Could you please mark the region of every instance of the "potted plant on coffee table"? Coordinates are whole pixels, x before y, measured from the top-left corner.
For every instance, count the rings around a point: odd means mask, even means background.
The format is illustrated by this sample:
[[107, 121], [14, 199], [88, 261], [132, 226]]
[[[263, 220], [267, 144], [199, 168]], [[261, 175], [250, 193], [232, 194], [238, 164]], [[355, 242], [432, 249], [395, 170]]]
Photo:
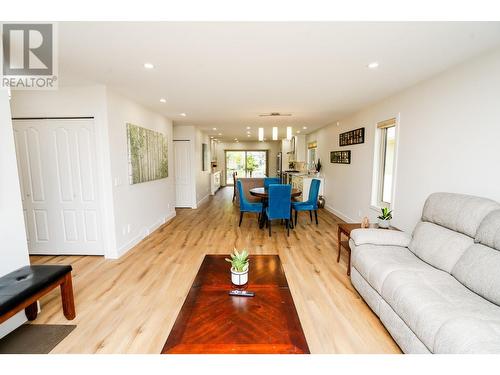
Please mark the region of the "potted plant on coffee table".
[[390, 224], [390, 220], [392, 219], [392, 210], [388, 210], [390, 209], [386, 207], [382, 207], [384, 208], [381, 208], [381, 215], [378, 216], [378, 226], [381, 228], [385, 229], [389, 228]]
[[249, 264], [248, 253], [245, 249], [240, 253], [234, 248], [234, 252], [230, 255], [231, 259], [225, 258], [227, 262], [231, 263], [231, 279], [232, 283], [239, 286], [247, 284], [248, 280], [248, 274]]

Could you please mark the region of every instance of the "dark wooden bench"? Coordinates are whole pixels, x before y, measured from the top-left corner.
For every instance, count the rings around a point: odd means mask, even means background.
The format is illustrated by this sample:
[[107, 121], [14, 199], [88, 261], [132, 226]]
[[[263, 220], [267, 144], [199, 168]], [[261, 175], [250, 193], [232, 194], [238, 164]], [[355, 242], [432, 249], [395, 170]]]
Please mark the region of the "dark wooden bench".
[[72, 267], [69, 265], [34, 265], [23, 267], [0, 278], [0, 324], [19, 312], [24, 309], [28, 320], [32, 320], [36, 319], [38, 311], [37, 301], [43, 296], [59, 286], [61, 290], [62, 304], [64, 315], [69, 320], [75, 319], [76, 314], [75, 309], [71, 275]]

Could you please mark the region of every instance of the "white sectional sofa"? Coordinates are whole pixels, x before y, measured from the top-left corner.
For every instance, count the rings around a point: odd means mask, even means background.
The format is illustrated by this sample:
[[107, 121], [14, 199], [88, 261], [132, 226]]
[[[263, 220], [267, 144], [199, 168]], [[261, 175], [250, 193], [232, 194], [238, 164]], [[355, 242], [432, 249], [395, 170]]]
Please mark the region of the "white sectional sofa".
[[358, 229], [351, 232], [350, 246], [352, 251], [351, 268], [351, 279], [354, 286], [383, 323], [404, 353], [500, 353], [500, 204], [489, 199], [450, 193], [435, 193], [428, 198], [423, 209], [422, 218], [411, 235], [401, 232], [379, 229]]

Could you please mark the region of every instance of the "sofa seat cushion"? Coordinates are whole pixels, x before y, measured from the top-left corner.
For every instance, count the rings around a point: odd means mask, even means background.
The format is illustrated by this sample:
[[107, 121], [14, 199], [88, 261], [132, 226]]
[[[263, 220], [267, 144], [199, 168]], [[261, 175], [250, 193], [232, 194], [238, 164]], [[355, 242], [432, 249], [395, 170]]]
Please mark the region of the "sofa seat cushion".
[[[469, 290], [448, 273], [435, 269], [421, 269], [416, 271], [398, 270], [387, 276], [382, 288], [381, 294], [383, 298], [432, 353], [449, 353], [488, 352], [495, 349], [491, 346], [491, 342], [500, 342], [500, 307], [486, 300]], [[480, 326], [484, 329], [473, 329]]]
[[377, 292], [381, 294], [383, 285], [387, 278], [390, 274], [397, 271], [410, 272], [414, 272], [430, 270], [435, 270], [433, 267], [423, 262], [416, 256], [406, 248], [397, 246], [378, 246], [367, 244], [355, 247], [352, 241], [352, 247], [351, 261], [352, 265]]

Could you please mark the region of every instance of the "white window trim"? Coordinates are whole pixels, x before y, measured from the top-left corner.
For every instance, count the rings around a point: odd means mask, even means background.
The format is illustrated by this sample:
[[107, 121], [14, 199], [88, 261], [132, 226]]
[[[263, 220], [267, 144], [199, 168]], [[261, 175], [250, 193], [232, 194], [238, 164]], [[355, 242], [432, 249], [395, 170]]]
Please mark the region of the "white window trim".
[[382, 207], [378, 201], [378, 193], [380, 186], [380, 172], [379, 170], [381, 154], [380, 133], [377, 125], [381, 122], [385, 121], [388, 119], [395, 118], [395, 148], [394, 153], [393, 176], [391, 191], [391, 195], [392, 201], [389, 208], [394, 211], [396, 207], [396, 194], [397, 182], [398, 160], [399, 151], [400, 131], [400, 112], [395, 115], [389, 115], [375, 122], [374, 127], [374, 154], [372, 172], [373, 170], [372, 180], [371, 201], [370, 208], [378, 213]]

